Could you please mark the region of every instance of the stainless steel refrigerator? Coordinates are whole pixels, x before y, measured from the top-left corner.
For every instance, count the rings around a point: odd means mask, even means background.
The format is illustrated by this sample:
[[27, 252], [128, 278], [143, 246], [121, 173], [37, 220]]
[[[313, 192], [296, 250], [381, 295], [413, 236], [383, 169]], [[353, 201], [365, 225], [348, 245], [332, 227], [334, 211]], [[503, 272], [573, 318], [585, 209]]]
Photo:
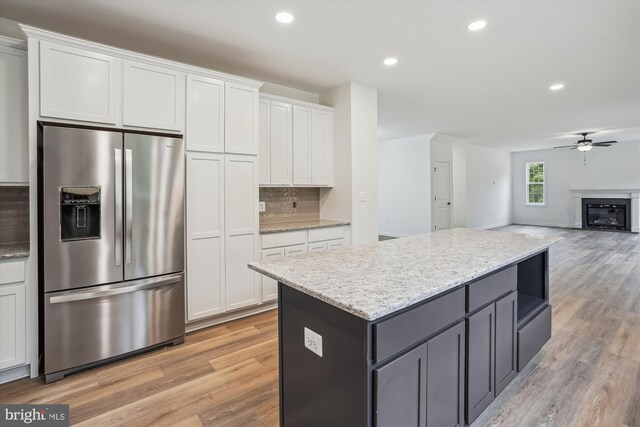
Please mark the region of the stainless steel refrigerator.
[[39, 275], [41, 298], [41, 343], [43, 347], [45, 382], [55, 381], [70, 373], [157, 345], [183, 342], [185, 330], [184, 299], [184, 155], [182, 139], [114, 131], [73, 128], [45, 124], [39, 127]]

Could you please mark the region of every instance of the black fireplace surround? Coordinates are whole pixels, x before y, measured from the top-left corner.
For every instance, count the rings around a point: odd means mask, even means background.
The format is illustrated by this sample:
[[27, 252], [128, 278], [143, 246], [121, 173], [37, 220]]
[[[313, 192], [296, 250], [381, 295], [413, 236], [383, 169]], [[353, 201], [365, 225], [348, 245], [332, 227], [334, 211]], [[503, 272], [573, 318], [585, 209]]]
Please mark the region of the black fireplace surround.
[[631, 231], [631, 203], [630, 199], [625, 199], [603, 198], [599, 199], [591, 198], [582, 198], [582, 213], [583, 219], [582, 224], [582, 228], [591, 229], [607, 230], [626, 231]]

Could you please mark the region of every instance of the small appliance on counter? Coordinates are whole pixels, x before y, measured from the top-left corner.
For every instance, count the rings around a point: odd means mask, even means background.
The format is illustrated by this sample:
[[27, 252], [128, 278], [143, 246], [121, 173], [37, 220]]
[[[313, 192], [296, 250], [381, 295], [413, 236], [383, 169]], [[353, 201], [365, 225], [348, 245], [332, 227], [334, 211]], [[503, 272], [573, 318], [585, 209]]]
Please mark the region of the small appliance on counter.
[[38, 164], [40, 329], [46, 383], [62, 379], [65, 375], [157, 346], [183, 343], [185, 333], [184, 292], [184, 161], [183, 140], [171, 137], [69, 127], [43, 123], [39, 125]]

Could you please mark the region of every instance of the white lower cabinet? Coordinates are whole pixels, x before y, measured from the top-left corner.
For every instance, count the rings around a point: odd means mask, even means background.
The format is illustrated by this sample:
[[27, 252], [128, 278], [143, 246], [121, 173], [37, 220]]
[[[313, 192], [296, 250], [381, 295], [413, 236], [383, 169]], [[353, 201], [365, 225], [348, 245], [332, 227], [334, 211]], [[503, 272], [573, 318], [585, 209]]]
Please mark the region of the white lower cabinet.
[[226, 276], [226, 303], [227, 311], [261, 303], [261, 296], [259, 275], [248, 268], [247, 263], [258, 259], [259, 254], [258, 241], [259, 226], [258, 221], [258, 164], [256, 156], [225, 155], [225, 224]]
[[225, 311], [225, 277], [224, 222], [224, 155], [205, 153], [187, 153], [187, 271], [187, 320], [191, 321], [211, 316]]
[[[345, 236], [346, 230], [344, 226], [338, 226], [318, 229], [290, 231], [286, 232], [265, 234], [261, 236], [262, 261], [265, 261], [304, 254], [318, 252], [340, 248], [345, 246]], [[262, 276], [262, 294], [263, 302], [271, 301], [277, 299], [277, 281], [266, 276]]]
[[[277, 281], [266, 276], [262, 276], [262, 298], [263, 302], [271, 301], [277, 299], [278, 293], [277, 285]], [[266, 261], [283, 258], [285, 257], [285, 248], [277, 248], [275, 249], [268, 249], [262, 251], [262, 261]]]
[[327, 250], [327, 246], [326, 242], [315, 242], [313, 243], [309, 243], [308, 248], [308, 252], [310, 253], [326, 251]]
[[26, 363], [26, 295], [25, 272], [25, 261], [0, 261], [0, 370], [16, 367]]

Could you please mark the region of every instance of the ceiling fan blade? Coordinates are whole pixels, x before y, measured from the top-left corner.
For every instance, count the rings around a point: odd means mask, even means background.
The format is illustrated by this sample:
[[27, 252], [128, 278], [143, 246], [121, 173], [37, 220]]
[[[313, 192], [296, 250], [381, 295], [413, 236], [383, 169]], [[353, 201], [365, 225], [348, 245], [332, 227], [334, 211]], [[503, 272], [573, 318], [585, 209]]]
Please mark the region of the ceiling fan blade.
[[570, 150], [574, 150], [578, 148], [579, 147], [575, 146], [571, 148], [570, 149]]
[[601, 142], [596, 142], [591, 145], [595, 146], [602, 145], [606, 144], [609, 145], [617, 143], [617, 141], [603, 141]]
[[563, 146], [557, 146], [552, 148], [566, 148], [570, 147], [577, 148], [577, 146], [575, 145], [567, 145]]
[[593, 144], [590, 146], [595, 147], [608, 147], [612, 145], [613, 144], [603, 143], [599, 143], [597, 144]]

